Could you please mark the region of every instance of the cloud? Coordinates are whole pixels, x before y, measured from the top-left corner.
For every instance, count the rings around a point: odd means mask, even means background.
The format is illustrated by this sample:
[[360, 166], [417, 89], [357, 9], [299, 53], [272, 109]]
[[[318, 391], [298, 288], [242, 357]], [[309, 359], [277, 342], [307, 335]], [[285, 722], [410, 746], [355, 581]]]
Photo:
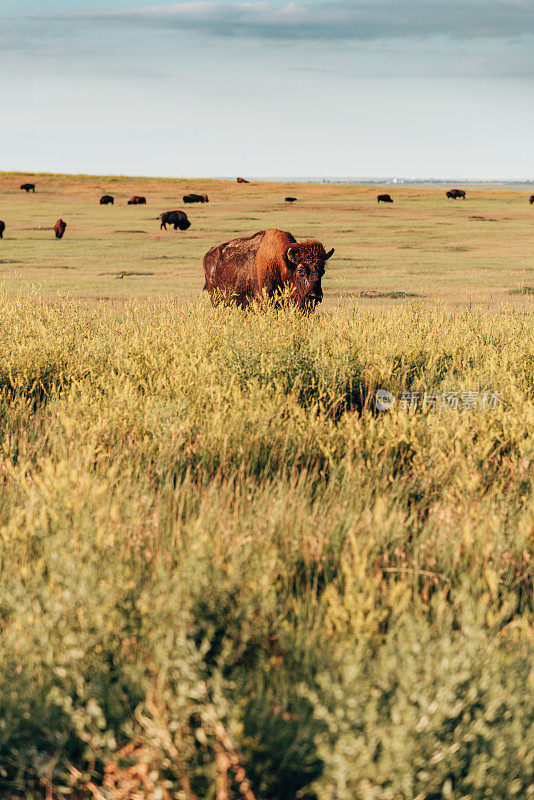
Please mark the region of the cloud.
[[212, 0], [200, 0], [166, 5], [155, 5], [125, 10], [73, 12], [47, 17], [47, 19], [125, 24], [191, 31], [221, 37], [243, 37], [282, 40], [347, 40], [364, 41], [423, 38], [442, 36], [463, 40], [517, 37], [534, 34], [534, 0], [347, 0], [290, 2], [282, 6], [263, 1], [247, 3], [216, 2]]

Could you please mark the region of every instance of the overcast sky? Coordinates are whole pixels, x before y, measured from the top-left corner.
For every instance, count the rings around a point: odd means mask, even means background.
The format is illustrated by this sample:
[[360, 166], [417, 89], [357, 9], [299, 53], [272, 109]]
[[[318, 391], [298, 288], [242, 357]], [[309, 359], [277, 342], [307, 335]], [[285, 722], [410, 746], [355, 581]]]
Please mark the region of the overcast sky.
[[0, 107], [0, 170], [78, 172], [176, 176], [378, 176], [534, 179], [534, 0], [271, 0], [244, 3], [231, 0], [194, 0], [188, 2], [117, 0], [0, 0], [0, 65], [2, 84]]

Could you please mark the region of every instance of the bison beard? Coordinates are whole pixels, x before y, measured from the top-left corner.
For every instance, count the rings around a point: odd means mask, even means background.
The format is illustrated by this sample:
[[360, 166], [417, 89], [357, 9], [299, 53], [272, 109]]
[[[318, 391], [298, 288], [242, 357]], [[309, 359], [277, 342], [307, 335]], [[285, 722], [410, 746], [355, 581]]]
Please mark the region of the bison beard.
[[4, 222], [0, 220], [0, 239], [2, 239], [5, 228], [5, 224]]
[[326, 253], [322, 244], [315, 239], [297, 243], [291, 233], [275, 229], [267, 229], [251, 236], [234, 239], [212, 248], [204, 255], [205, 286], [214, 304], [219, 300], [234, 301], [244, 308], [251, 300], [265, 296], [274, 297], [287, 286], [294, 301], [300, 309], [311, 309], [322, 300], [323, 295], [321, 283], [326, 261], [333, 255], [333, 249]]

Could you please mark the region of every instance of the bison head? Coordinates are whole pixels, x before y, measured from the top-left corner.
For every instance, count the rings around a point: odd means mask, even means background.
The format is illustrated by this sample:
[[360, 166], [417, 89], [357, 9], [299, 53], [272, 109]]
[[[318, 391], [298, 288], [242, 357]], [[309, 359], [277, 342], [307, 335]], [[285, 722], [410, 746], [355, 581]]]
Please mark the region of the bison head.
[[286, 259], [290, 272], [290, 284], [293, 295], [300, 308], [313, 307], [322, 301], [323, 295], [321, 280], [325, 270], [325, 264], [334, 252], [332, 248], [327, 254], [322, 244], [315, 240], [311, 240], [292, 245], [286, 252]]

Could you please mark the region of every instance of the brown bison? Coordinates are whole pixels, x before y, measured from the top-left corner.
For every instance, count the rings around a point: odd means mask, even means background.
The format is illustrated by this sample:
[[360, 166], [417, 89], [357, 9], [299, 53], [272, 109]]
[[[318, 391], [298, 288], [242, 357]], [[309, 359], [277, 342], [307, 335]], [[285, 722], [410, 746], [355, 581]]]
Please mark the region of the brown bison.
[[249, 183], [249, 181], [241, 177], [238, 177], [237, 179], [237, 183]]
[[297, 198], [295, 197], [285, 197], [285, 202], [287, 202], [292, 203], [297, 201]]
[[446, 192], [446, 197], [449, 199], [466, 199], [466, 195], [465, 190], [453, 189]]
[[529, 202], [531, 205], [534, 204], [534, 195], [531, 195], [529, 199]]
[[65, 232], [66, 226], [67, 228], [67, 223], [60, 218], [57, 221], [54, 226], [55, 235], [57, 239], [61, 239]]
[[377, 201], [378, 203], [382, 202], [389, 203], [393, 203], [393, 201], [390, 195], [388, 194], [381, 194], [377, 196]]
[[201, 195], [197, 194], [190, 194], [183, 196], [183, 203], [205, 203], [209, 202], [209, 197], [205, 194]]
[[179, 210], [163, 212], [158, 218], [161, 222], [160, 229], [167, 230], [166, 224], [174, 225], [174, 229], [187, 230], [191, 224], [185, 213]]
[[132, 196], [132, 198], [128, 201], [127, 205], [137, 205], [146, 204], [146, 197], [142, 196]]
[[20, 190], [23, 190], [27, 192], [31, 192], [29, 191], [35, 192], [35, 184], [31, 183], [25, 183], [20, 186]]
[[101, 205], [114, 204], [114, 197], [110, 195], [103, 195], [100, 199], [100, 201], [99, 201]]
[[335, 253], [333, 248], [327, 253], [319, 240], [308, 240], [298, 243], [291, 233], [275, 229], [267, 229], [250, 236], [231, 240], [210, 249], [204, 257], [205, 286], [214, 304], [220, 299], [233, 300], [243, 308], [252, 300], [266, 294], [271, 298], [288, 286], [297, 306], [302, 309], [312, 308], [324, 298], [321, 283], [326, 261]]
[[4, 222], [0, 220], [0, 239], [4, 238], [3, 237], [3, 234], [5, 230], [5, 224]]

